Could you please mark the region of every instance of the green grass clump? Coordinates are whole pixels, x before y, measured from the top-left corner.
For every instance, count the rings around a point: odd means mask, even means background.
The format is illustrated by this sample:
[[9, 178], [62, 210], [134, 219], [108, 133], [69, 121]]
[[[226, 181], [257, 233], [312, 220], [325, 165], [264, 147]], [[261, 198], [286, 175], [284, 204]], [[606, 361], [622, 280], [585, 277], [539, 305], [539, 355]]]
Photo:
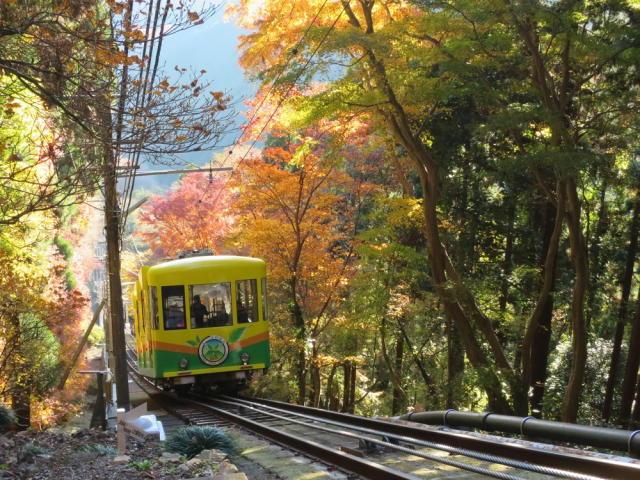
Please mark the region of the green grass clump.
[[6, 406], [0, 403], [0, 432], [4, 432], [10, 429], [14, 425], [16, 420], [12, 410]]
[[97, 452], [109, 455], [117, 455], [119, 454], [118, 450], [112, 447], [106, 446], [99, 444], [90, 444], [82, 448], [78, 451], [83, 452]]
[[183, 455], [190, 459], [194, 457], [204, 450], [211, 449], [219, 450], [231, 455], [235, 454], [237, 450], [236, 444], [228, 435], [218, 428], [193, 426], [177, 430], [168, 438], [165, 447], [166, 451]]
[[147, 460], [146, 461], [138, 462], [137, 463], [133, 462], [129, 463], [127, 466], [136, 468], [140, 471], [145, 471], [149, 470], [153, 467], [153, 463], [151, 461]]
[[22, 461], [28, 461], [37, 455], [42, 454], [51, 454], [53, 451], [31, 444], [27, 444], [22, 447], [20, 454]]

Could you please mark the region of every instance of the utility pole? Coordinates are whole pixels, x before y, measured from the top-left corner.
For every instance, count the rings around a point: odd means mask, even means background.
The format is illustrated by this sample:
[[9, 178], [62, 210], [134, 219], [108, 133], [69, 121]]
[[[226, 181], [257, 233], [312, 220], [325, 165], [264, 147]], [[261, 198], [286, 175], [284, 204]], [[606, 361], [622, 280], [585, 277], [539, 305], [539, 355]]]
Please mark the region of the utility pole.
[[106, 252], [107, 276], [109, 299], [109, 309], [108, 309], [112, 349], [111, 356], [113, 360], [114, 374], [118, 408], [130, 409], [130, 402], [128, 386], [128, 376], [124, 327], [125, 320], [122, 295], [120, 249], [120, 219], [122, 212], [118, 203], [117, 182], [117, 159], [110, 144], [105, 150], [105, 172], [104, 179]]

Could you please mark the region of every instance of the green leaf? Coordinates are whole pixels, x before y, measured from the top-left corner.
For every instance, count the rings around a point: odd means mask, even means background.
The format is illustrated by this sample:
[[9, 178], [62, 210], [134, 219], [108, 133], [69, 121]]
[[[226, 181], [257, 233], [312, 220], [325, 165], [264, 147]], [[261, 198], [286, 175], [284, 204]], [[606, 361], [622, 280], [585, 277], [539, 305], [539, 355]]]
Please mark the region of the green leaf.
[[200, 343], [201, 340], [198, 334], [196, 337], [196, 343]]
[[239, 341], [243, 336], [248, 327], [244, 327], [232, 331], [229, 337], [228, 343], [233, 343]]
[[191, 346], [197, 346], [199, 341], [198, 342], [191, 340], [187, 340], [186, 343]]

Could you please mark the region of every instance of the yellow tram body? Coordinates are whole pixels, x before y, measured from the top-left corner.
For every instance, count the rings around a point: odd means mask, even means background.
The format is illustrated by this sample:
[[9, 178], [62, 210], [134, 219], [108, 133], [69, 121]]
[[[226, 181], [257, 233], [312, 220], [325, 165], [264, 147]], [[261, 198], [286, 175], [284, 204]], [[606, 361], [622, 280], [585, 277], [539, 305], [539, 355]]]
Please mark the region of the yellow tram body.
[[212, 384], [235, 383], [248, 379], [252, 371], [267, 369], [270, 365], [269, 336], [266, 297], [266, 266], [263, 260], [245, 257], [204, 255], [197, 251], [182, 254], [187, 257], [150, 267], [142, 267], [133, 293], [135, 326], [139, 372], [167, 388], [197, 384]]

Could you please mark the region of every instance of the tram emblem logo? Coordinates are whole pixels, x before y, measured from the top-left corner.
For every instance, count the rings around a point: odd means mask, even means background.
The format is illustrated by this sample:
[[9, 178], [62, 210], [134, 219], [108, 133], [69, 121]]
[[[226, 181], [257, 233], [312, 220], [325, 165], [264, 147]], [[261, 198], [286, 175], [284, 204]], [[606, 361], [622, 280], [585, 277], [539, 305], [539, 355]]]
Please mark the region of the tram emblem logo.
[[212, 335], [203, 339], [199, 347], [199, 357], [205, 364], [213, 366], [219, 365], [225, 361], [229, 353], [229, 346], [225, 339], [216, 335]]

